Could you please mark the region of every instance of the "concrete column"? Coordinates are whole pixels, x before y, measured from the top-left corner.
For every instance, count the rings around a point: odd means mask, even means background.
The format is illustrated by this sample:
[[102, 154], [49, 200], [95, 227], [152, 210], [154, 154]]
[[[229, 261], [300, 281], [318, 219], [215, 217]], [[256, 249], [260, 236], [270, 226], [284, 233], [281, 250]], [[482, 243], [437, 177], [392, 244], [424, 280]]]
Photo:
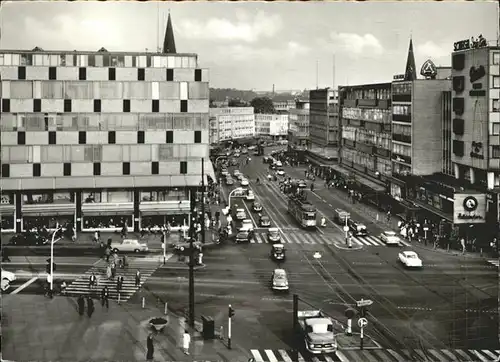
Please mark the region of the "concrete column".
[[475, 178], [476, 174], [475, 176], [475, 169], [471, 167], [469, 168], [470, 170], [470, 178], [471, 184], [475, 184]]
[[139, 224], [140, 212], [139, 208], [140, 202], [140, 190], [136, 188], [133, 192], [133, 202], [134, 206], [133, 213], [134, 220], [133, 223], [134, 231], [136, 232], [140, 231], [139, 228]]
[[488, 172], [487, 175], [487, 187], [488, 189], [492, 189], [494, 188], [495, 178], [495, 173], [493, 172]]
[[21, 233], [22, 231], [22, 222], [21, 224], [22, 216], [22, 194], [20, 191], [16, 191], [14, 195], [15, 199], [15, 217], [16, 219], [14, 220], [16, 233]]
[[75, 198], [76, 218], [76, 223], [75, 227], [77, 232], [81, 232], [82, 226], [82, 221], [81, 223], [82, 217], [82, 194], [81, 190], [75, 192]]
[[459, 179], [460, 177], [460, 172], [459, 165], [455, 163], [453, 164], [454, 170], [454, 175], [456, 179]]

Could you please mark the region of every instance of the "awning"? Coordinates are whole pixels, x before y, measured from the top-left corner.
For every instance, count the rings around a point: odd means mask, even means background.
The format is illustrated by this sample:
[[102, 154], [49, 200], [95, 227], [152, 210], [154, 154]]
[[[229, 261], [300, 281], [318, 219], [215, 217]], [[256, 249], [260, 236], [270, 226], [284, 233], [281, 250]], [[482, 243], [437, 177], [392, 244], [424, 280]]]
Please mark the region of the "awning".
[[89, 216], [120, 215], [133, 215], [133, 210], [134, 210], [132, 201], [125, 203], [88, 203], [82, 204], [82, 212], [84, 216]]
[[447, 220], [453, 224], [454, 220], [453, 221], [453, 217], [451, 214], [449, 215], [424, 203], [414, 200], [413, 202], [417, 205], [426, 210], [438, 216], [443, 219]]
[[351, 174], [352, 172], [338, 165], [330, 165], [329, 167], [333, 170], [339, 173], [343, 176], [347, 178], [351, 177]]
[[384, 192], [386, 191], [386, 187], [380, 185], [367, 179], [362, 177], [358, 175], [356, 175], [355, 180], [361, 184], [376, 192]]
[[75, 204], [28, 204], [22, 205], [22, 209], [21, 212], [23, 216], [51, 216], [70, 215], [74, 215], [76, 212], [76, 208]]
[[190, 201], [170, 201], [166, 202], [140, 202], [139, 209], [142, 215], [148, 216], [149, 215], [171, 215], [188, 214], [190, 211]]
[[2, 204], [4, 205], [0, 205], [0, 214], [7, 215], [11, 215], [15, 213], [15, 207], [14, 205], [6, 204]]

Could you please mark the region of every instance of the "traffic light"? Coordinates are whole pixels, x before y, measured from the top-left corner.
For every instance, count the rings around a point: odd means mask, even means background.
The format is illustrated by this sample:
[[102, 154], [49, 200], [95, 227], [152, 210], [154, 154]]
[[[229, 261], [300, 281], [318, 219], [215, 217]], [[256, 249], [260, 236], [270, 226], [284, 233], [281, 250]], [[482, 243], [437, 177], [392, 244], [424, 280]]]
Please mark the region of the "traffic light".
[[228, 314], [229, 318], [232, 318], [235, 314], [234, 310], [231, 306], [230, 304], [229, 307]]

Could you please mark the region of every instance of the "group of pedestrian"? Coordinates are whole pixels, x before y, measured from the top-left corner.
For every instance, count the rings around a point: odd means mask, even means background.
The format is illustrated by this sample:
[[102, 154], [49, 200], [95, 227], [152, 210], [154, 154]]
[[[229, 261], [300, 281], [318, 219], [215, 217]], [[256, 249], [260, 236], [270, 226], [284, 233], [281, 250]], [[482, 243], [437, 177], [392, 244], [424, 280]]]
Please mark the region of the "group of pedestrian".
[[85, 312], [85, 300], [86, 298], [87, 304], [87, 315], [90, 319], [95, 310], [93, 299], [89, 296], [85, 298], [81, 295], [80, 295], [77, 300], [78, 310], [79, 316], [83, 316]]

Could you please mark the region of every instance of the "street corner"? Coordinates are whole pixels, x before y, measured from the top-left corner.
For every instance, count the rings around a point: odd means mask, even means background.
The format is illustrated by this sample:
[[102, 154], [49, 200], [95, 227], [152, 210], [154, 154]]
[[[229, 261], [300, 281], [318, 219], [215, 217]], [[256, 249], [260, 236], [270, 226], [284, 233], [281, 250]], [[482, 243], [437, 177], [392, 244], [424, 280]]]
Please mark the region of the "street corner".
[[363, 247], [362, 245], [352, 245], [352, 247], [349, 247], [347, 246], [343, 243], [341, 243], [334, 241], [333, 244], [335, 247], [341, 250], [354, 251], [356, 251], [364, 248]]
[[[344, 331], [336, 334], [336, 337], [339, 350], [354, 350], [361, 349], [361, 340], [360, 333], [352, 333], [351, 335], [347, 335]], [[363, 340], [363, 349], [380, 349], [383, 347], [379, 343], [364, 333]]]

